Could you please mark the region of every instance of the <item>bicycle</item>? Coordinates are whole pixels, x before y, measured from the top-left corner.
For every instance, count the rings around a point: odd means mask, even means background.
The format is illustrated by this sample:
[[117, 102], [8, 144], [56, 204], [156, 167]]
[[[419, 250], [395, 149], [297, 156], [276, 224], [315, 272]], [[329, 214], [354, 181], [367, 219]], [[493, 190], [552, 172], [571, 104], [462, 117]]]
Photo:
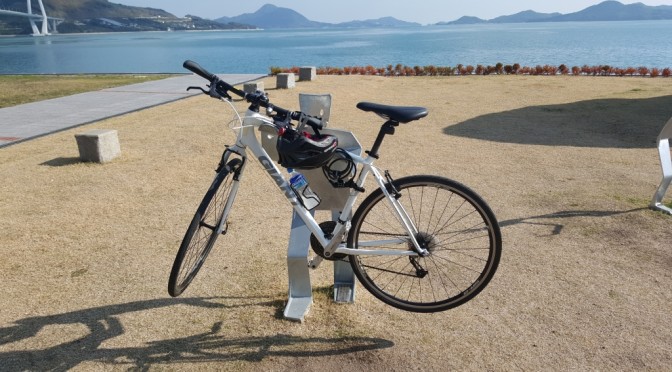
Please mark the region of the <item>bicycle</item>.
[[[301, 199], [258, 140], [254, 130], [273, 130], [280, 138], [298, 122], [298, 127], [310, 128], [318, 136], [323, 128], [320, 118], [284, 109], [272, 104], [263, 92], [246, 93], [221, 80], [190, 60], [184, 62], [184, 67], [209, 81], [208, 89], [193, 87], [214, 98], [228, 102], [236, 113], [236, 142], [224, 150], [214, 179], [197, 210], [182, 241], [171, 271], [168, 288], [170, 296], [179, 296], [195, 277], [219, 236], [227, 233], [228, 219], [247, 163], [248, 151], [258, 160], [311, 232], [311, 245], [320, 260], [348, 260], [359, 282], [375, 297], [396, 308], [414, 312], [437, 312], [456, 307], [470, 300], [485, 288], [492, 278], [499, 264], [502, 246], [500, 230], [494, 213], [481, 197], [463, 184], [440, 176], [418, 175], [392, 179], [389, 173], [374, 167], [374, 161], [380, 158], [379, 150], [385, 136], [394, 134], [396, 127], [425, 117], [429, 112], [423, 107], [391, 106], [362, 102], [357, 105], [359, 109], [377, 114], [385, 119], [376, 139], [365, 157], [339, 149], [337, 157], [341, 162], [333, 179], [333, 169], [322, 168], [334, 187], [349, 188], [349, 195], [337, 220], [319, 224], [304, 206]], [[352, 209], [370, 173], [379, 187], [363, 200], [353, 215]], [[243, 118], [235, 111], [230, 93], [235, 94], [250, 104]], [[260, 114], [260, 108], [266, 109], [266, 115]]]

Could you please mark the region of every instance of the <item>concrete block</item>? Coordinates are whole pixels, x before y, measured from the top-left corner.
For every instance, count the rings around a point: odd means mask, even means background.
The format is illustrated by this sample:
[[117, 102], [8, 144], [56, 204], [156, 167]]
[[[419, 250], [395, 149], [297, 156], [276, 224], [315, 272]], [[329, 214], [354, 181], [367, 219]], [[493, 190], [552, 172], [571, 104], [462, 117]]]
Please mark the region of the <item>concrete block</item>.
[[309, 66], [307, 67], [300, 67], [299, 72], [299, 81], [312, 81], [316, 79], [316, 67]]
[[246, 93], [254, 93], [257, 91], [264, 91], [264, 84], [263, 80], [258, 82], [254, 82], [246, 83], [243, 86], [243, 91]]
[[295, 86], [295, 74], [293, 73], [279, 73], [277, 76], [276, 83], [276, 87], [279, 89], [285, 89], [294, 88]]
[[102, 129], [98, 129], [96, 130], [92, 130], [79, 134], [75, 135], [81, 159], [85, 161], [101, 163], [107, 162], [119, 156], [121, 152], [117, 132], [116, 130]]

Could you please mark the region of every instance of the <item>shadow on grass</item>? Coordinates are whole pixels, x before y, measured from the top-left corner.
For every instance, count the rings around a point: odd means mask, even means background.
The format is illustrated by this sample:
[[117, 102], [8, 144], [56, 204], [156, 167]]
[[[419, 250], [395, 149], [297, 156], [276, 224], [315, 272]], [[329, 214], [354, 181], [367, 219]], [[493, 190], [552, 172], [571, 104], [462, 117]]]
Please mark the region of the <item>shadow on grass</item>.
[[72, 165], [81, 163], [83, 162], [81, 158], [79, 157], [60, 157], [39, 164], [45, 166], [58, 167]]
[[554, 235], [559, 235], [564, 227], [564, 225], [560, 223], [550, 222], [537, 222], [537, 220], [558, 220], [577, 217], [596, 217], [598, 218], [630, 213], [638, 211], [646, 210], [649, 208], [636, 208], [631, 210], [619, 211], [562, 211], [543, 215], [527, 217], [516, 219], [512, 219], [499, 222], [499, 226], [503, 228], [509, 226], [520, 224], [527, 224], [545, 226], [553, 228], [549, 236]]
[[[88, 309], [48, 316], [26, 318], [15, 322], [13, 326], [0, 328], [0, 350], [5, 346], [32, 338], [48, 326], [83, 325], [90, 331], [87, 335], [78, 339], [42, 349], [32, 350], [0, 351], [1, 371], [47, 370], [64, 371], [73, 368], [84, 362], [94, 362], [133, 368], [148, 369], [151, 365], [209, 362], [244, 361], [258, 362], [269, 356], [305, 357], [338, 355], [392, 347], [394, 343], [384, 339], [360, 337], [300, 337], [282, 334], [266, 337], [249, 337], [229, 338], [218, 335], [222, 322], [214, 323], [209, 332], [178, 338], [151, 342], [141, 347], [129, 347], [109, 348], [100, 346], [106, 341], [124, 334], [124, 328], [118, 317], [128, 313], [181, 305], [206, 308], [228, 308], [248, 305], [228, 306], [213, 301], [218, 298], [181, 298], [148, 300]], [[267, 301], [256, 305], [277, 306], [277, 301]]]
[[532, 145], [565, 146], [607, 148], [653, 148], [657, 146], [656, 140], [665, 124], [672, 115], [672, 95], [643, 99], [601, 99], [554, 105], [532, 106], [514, 110], [484, 115], [444, 128], [444, 134], [498, 142]]

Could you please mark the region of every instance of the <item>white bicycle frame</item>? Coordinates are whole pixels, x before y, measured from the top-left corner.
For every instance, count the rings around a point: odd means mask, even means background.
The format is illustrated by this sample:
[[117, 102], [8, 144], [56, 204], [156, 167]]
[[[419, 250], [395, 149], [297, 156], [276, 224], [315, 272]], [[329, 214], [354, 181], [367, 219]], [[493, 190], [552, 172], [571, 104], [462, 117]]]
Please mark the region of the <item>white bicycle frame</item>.
[[[379, 170], [373, 166], [374, 158], [370, 156], [364, 158], [356, 154], [348, 152], [355, 163], [362, 166], [356, 183], [359, 187], [363, 186], [369, 173], [372, 173], [379, 187], [392, 207], [408, 236], [404, 239], [394, 239], [358, 242], [359, 247], [373, 247], [394, 243], [398, 244], [410, 242], [415, 250], [410, 249], [406, 251], [388, 249], [384, 250], [356, 249], [340, 242], [350, 228], [350, 221], [343, 221], [339, 219], [331, 239], [327, 239], [312, 214], [302, 205], [285, 177], [258, 140], [254, 130], [263, 126], [275, 127], [272, 119], [257, 112], [248, 109], [244, 117], [235, 119], [241, 126], [232, 128], [237, 134], [236, 144], [228, 148], [223, 160], [224, 165], [231, 153], [235, 153], [244, 158], [243, 167], [246, 163], [248, 148], [270, 176], [292, 206], [299, 217], [303, 220], [310, 231], [324, 248], [325, 256], [329, 257], [334, 254], [359, 255], [421, 256], [427, 255], [428, 251], [420, 246], [416, 238], [418, 231], [403, 207], [393, 195], [388, 192], [385, 179]], [[353, 190], [341, 210], [341, 216], [350, 216], [359, 192]], [[233, 196], [238, 190], [240, 179], [234, 179], [231, 192]], [[228, 214], [233, 198], [229, 198], [229, 203], [225, 206], [224, 215]], [[217, 232], [223, 231], [225, 219], [221, 220]]]

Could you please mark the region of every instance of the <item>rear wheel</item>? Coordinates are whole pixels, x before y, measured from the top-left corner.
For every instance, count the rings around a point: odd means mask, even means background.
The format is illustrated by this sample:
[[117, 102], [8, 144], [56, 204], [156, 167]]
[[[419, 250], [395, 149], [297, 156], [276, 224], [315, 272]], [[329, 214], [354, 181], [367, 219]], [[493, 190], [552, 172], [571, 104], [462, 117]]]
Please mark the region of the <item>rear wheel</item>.
[[[349, 259], [354, 272], [363, 286], [377, 298], [390, 305], [403, 310], [417, 312], [439, 312], [461, 305], [475, 296], [489, 283], [497, 268], [501, 253], [501, 236], [498, 224], [492, 211], [478, 195], [464, 185], [445, 178], [434, 176], [412, 176], [393, 181], [401, 196], [397, 199], [418, 231], [415, 237], [419, 244], [430, 252], [426, 257], [387, 255], [351, 255]], [[352, 227], [348, 236], [348, 246], [359, 249], [408, 251], [414, 248], [398, 216], [381, 190], [377, 190], [363, 201], [352, 220]]]
[[223, 230], [220, 235], [226, 234], [228, 224], [227, 219], [237, 191], [237, 171], [242, 163], [241, 159], [233, 159], [218, 173], [198, 208], [189, 226], [178, 251], [170, 275], [168, 287], [169, 294], [174, 297], [179, 295], [187, 288], [202, 266], [219, 235], [215, 232], [223, 220]]

